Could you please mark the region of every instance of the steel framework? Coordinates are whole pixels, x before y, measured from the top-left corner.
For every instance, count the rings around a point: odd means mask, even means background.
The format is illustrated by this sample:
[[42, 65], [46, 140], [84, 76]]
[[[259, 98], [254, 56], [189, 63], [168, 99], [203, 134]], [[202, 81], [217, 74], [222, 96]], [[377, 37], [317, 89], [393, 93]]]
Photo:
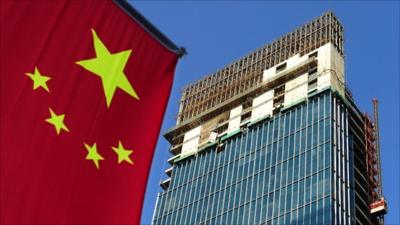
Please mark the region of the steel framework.
[[261, 83], [262, 79], [263, 71], [276, 65], [297, 54], [304, 55], [329, 42], [333, 44], [341, 55], [344, 55], [343, 42], [343, 27], [331, 11], [327, 13], [287, 34], [267, 45], [252, 52], [246, 56], [234, 62], [220, 70], [192, 84], [190, 84], [183, 89], [177, 121], [178, 124], [194, 117], [201, 113], [242, 93]]

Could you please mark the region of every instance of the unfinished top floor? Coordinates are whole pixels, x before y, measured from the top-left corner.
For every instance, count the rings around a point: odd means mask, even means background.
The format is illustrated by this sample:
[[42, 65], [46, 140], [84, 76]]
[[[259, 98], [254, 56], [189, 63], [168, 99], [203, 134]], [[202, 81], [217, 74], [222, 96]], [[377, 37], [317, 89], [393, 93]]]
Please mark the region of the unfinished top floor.
[[211, 144], [217, 144], [223, 139], [236, 134], [244, 126], [256, 123], [303, 102], [312, 96], [329, 88], [336, 91], [339, 94], [344, 97], [346, 93], [344, 73], [344, 59], [332, 43], [328, 43], [304, 55], [296, 54], [279, 64], [263, 71], [261, 75], [261, 82], [247, 90], [221, 103], [212, 109], [184, 123], [179, 124], [164, 135], [172, 145], [170, 150], [172, 154], [181, 158], [193, 154]]
[[277, 65], [295, 55], [302, 56], [313, 51], [327, 43], [331, 43], [340, 55], [344, 56], [343, 41], [343, 27], [332, 12], [327, 12], [321, 16], [272, 42], [252, 52], [238, 60], [228, 65], [214, 73], [194, 83], [189, 85], [183, 89], [177, 120], [177, 125], [191, 122], [192, 120], [202, 116], [230, 99], [249, 90], [263, 81], [263, 75], [264, 71]]

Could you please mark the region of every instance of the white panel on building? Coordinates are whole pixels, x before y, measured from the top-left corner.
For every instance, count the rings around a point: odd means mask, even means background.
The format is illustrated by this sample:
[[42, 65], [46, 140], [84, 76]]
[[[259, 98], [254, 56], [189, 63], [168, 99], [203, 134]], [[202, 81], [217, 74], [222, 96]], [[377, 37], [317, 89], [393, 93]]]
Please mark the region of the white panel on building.
[[302, 98], [307, 97], [308, 83], [308, 73], [301, 75], [289, 81], [285, 84], [285, 92], [286, 90], [284, 101], [284, 106], [287, 106], [297, 101]]
[[[316, 54], [318, 61], [318, 68], [317, 72], [318, 76], [317, 85], [317, 89], [320, 90], [330, 86], [339, 91], [344, 96], [344, 62], [343, 58], [333, 45], [332, 43], [328, 43], [313, 51], [312, 53], [301, 56], [297, 54], [276, 66], [268, 69], [263, 72], [263, 82], [267, 82], [273, 79], [276, 74], [276, 67], [285, 64], [287, 69], [295, 67], [308, 59], [310, 54]], [[285, 85], [285, 95], [284, 106], [287, 106], [307, 96], [308, 94], [308, 73], [305, 73], [289, 81]], [[260, 110], [255, 109], [252, 113], [252, 122], [262, 114], [263, 115], [268, 114]]]
[[304, 62], [304, 57], [300, 57], [300, 54], [297, 54], [293, 56], [286, 60], [287, 64], [287, 68], [291, 68], [296, 66], [302, 62], [303, 60]]
[[266, 82], [272, 78], [275, 74], [275, 67], [272, 67], [268, 69], [263, 71], [263, 82]]
[[230, 112], [230, 116], [229, 121], [228, 128], [227, 132], [229, 133], [236, 130], [240, 128], [241, 116], [240, 116], [242, 112], [242, 105], [241, 105], [237, 107], [232, 109]]
[[318, 72], [320, 75], [318, 79], [318, 90], [321, 90], [328, 86], [333, 86], [337, 90], [344, 96], [344, 61], [342, 56], [338, 52], [332, 43], [328, 43], [318, 49]]
[[182, 154], [189, 154], [189, 153], [197, 151], [199, 143], [200, 138], [201, 126], [199, 126], [189, 131], [184, 135], [184, 139], [182, 147]]
[[[292, 68], [298, 65], [308, 59], [308, 57], [309, 56], [305, 55], [301, 57], [300, 58], [300, 54], [296, 54], [285, 61], [275, 66], [263, 71], [263, 82], [267, 82], [271, 80], [277, 73], [276, 72], [276, 67], [278, 67], [286, 63], [286, 69]], [[284, 71], [283, 69], [282, 71]]]
[[211, 132], [209, 137], [209, 141], [212, 142], [216, 142], [218, 134], [219, 133], [213, 132]]
[[318, 78], [318, 90], [321, 90], [325, 88], [326, 87], [331, 85], [330, 74], [330, 72], [326, 71], [326, 72], [321, 74]]
[[318, 48], [318, 72], [319, 76], [318, 79], [318, 90], [320, 90], [328, 86], [330, 86], [331, 82], [331, 73], [330, 69], [331, 69], [330, 61], [331, 55], [331, 51], [330, 53], [331, 47], [329, 43]]
[[272, 115], [273, 107], [273, 100], [274, 90], [270, 90], [253, 99], [253, 104], [252, 106], [253, 108], [251, 116], [251, 121], [253, 122], [268, 115]]

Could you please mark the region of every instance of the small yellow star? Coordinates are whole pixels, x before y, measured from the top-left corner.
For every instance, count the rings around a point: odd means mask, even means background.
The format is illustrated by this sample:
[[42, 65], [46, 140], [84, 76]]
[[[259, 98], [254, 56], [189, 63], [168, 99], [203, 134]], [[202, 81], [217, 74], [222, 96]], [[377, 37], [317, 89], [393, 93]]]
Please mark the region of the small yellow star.
[[59, 115], [55, 114], [51, 108], [49, 108], [50, 114], [51, 117], [45, 120], [47, 122], [53, 125], [54, 125], [55, 128], [58, 135], [60, 134], [61, 130], [66, 130], [64, 131], [69, 132], [69, 130], [67, 126], [64, 123], [65, 114], [61, 114]]
[[35, 73], [27, 73], [25, 74], [33, 80], [33, 90], [35, 90], [40, 87], [41, 87], [47, 91], [48, 93], [49, 91], [49, 89], [46, 82], [52, 78], [45, 76], [41, 75], [39, 70], [36, 66], [34, 72]]
[[128, 149], [124, 149], [123, 145], [122, 145], [121, 141], [119, 141], [118, 148], [116, 147], [111, 147], [118, 156], [118, 163], [122, 163], [120, 162], [125, 161], [131, 164], [133, 164], [133, 163], [129, 156], [133, 151]]
[[98, 170], [99, 168], [99, 160], [104, 160], [104, 159], [97, 151], [97, 147], [95, 142], [92, 146], [91, 146], [85, 143], [83, 144], [88, 152], [88, 153], [86, 157], [87, 160], [93, 160], [93, 162], [95, 165]]

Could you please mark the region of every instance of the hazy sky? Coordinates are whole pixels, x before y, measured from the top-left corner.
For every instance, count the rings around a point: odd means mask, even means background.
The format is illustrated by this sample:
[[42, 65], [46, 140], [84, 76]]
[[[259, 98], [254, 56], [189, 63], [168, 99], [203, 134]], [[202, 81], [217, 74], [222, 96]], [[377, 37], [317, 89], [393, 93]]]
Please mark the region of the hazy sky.
[[[281, 2], [263, 1], [249, 2], [234, 2], [222, 1], [218, 2], [204, 1], [183, 2], [179, 1], [168, 2], [164, 1], [132, 1], [132, 5], [174, 42], [179, 46], [183, 46], [188, 50], [188, 55], [181, 59], [176, 71], [174, 84], [162, 129], [162, 133], [175, 125], [175, 116], [178, 110], [178, 103], [182, 87], [206, 75], [214, 72], [218, 69], [231, 62], [289, 32], [329, 10], [333, 11], [345, 28], [345, 73], [347, 84], [354, 96], [357, 104], [362, 111], [372, 112], [372, 106], [371, 99], [376, 96], [379, 100], [384, 193], [389, 205], [389, 212], [386, 218], [386, 224], [398, 224], [400, 208], [399, 192], [400, 188], [399, 181], [399, 75], [399, 2], [326, 2]], [[167, 167], [166, 159], [170, 157], [168, 150], [169, 144], [160, 136], [158, 143], [148, 184], [142, 219], [143, 224], [150, 224], [157, 194], [160, 190], [158, 183], [164, 176], [164, 171]]]

